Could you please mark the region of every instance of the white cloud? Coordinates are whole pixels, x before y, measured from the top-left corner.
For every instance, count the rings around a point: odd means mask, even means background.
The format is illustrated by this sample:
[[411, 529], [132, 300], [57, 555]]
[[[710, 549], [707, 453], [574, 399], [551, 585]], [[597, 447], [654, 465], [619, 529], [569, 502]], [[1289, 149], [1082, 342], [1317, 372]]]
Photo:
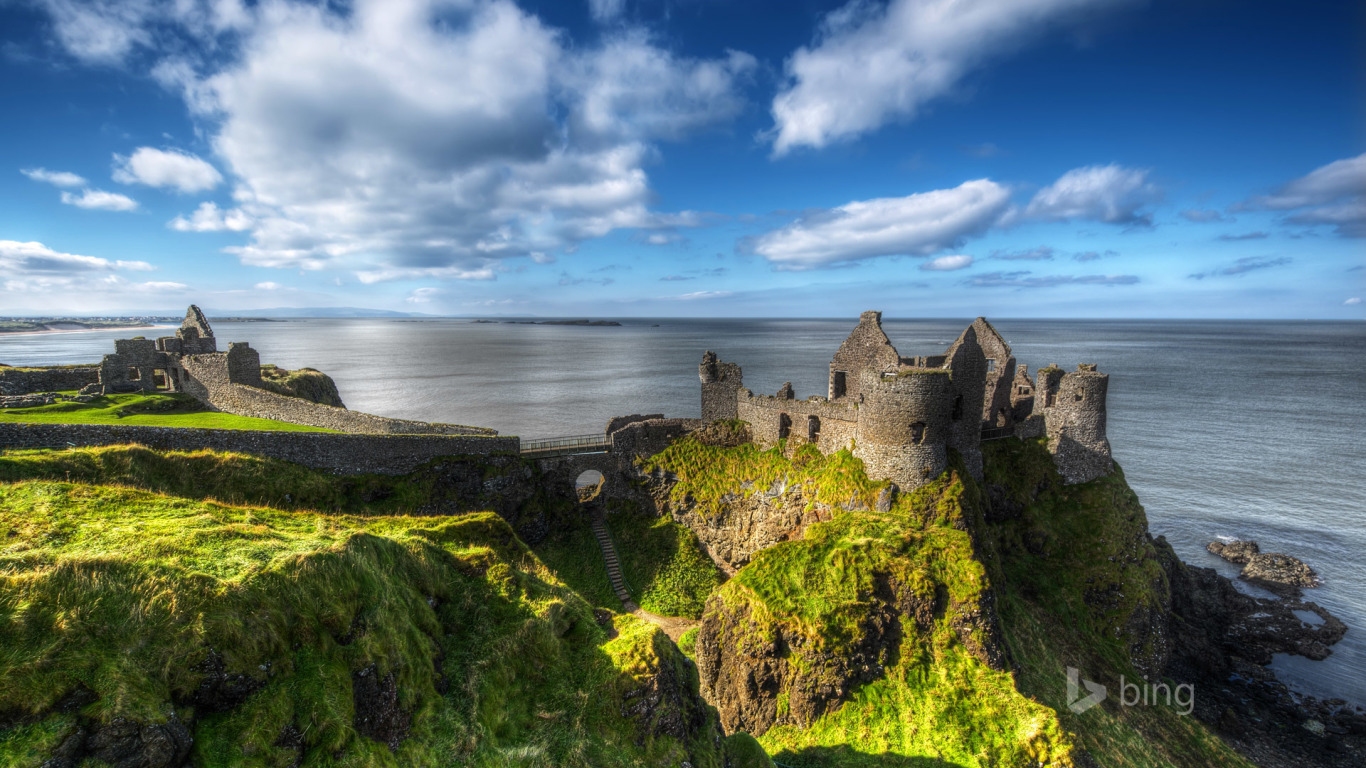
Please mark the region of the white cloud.
[[79, 187], [87, 184], [86, 179], [74, 173], [59, 171], [51, 171], [41, 168], [22, 169], [21, 173], [33, 180], [54, 185], [60, 187]]
[[265, 291], [275, 291], [281, 289], [282, 286], [278, 283], [270, 281], [261, 282], [254, 285], [254, 290]]
[[1052, 247], [1042, 245], [1032, 249], [1021, 251], [994, 251], [991, 258], [1006, 260], [1031, 260], [1035, 261], [1044, 260], [1052, 260], [1056, 252]]
[[144, 261], [112, 261], [102, 258], [57, 251], [39, 242], [0, 240], [0, 288], [7, 296], [7, 305], [17, 309], [25, 304], [31, 309], [51, 308], [56, 301], [67, 301], [78, 295], [83, 303], [96, 296], [112, 300], [131, 292], [160, 291], [171, 285], [186, 287], [177, 283], [131, 283], [119, 273], [129, 271], [149, 271], [156, 268]]
[[194, 193], [206, 191], [215, 187], [222, 181], [222, 176], [212, 165], [195, 155], [179, 150], [161, 150], [150, 147], [140, 147], [130, 156], [114, 155], [113, 180], [126, 184], [142, 184], [155, 187], [172, 188], [185, 193]]
[[202, 202], [188, 220], [183, 216], [178, 216], [166, 225], [171, 228], [179, 231], [196, 232], [244, 231], [250, 228], [253, 222], [249, 216], [240, 209], [220, 210], [214, 202]]
[[611, 21], [621, 16], [625, 9], [625, 0], [588, 0], [589, 9], [591, 17], [598, 21]]
[[48, 11], [57, 40], [68, 53], [87, 64], [119, 66], [136, 50], [165, 45], [168, 37], [181, 36], [204, 47], [212, 47], [215, 35], [247, 28], [251, 22], [251, 15], [243, 0], [35, 0], [37, 4]]
[[1366, 153], [1355, 157], [1339, 160], [1323, 166], [1298, 179], [1291, 181], [1274, 194], [1255, 197], [1241, 204], [1239, 208], [1283, 211], [1295, 211], [1287, 220], [1292, 223], [1311, 225], [1327, 224], [1335, 226], [1337, 233], [1345, 237], [1366, 237]]
[[[225, 211], [210, 203], [167, 224], [181, 231], [243, 231], [250, 242], [227, 249], [245, 264], [283, 268], [353, 270], [362, 282], [402, 279], [492, 279], [506, 258], [528, 257], [545, 264], [583, 241], [620, 229], [663, 231], [701, 224], [700, 214], [654, 212], [646, 166], [657, 158], [656, 141], [676, 139], [733, 117], [744, 105], [738, 89], [757, 67], [753, 57], [735, 51], [712, 60], [683, 57], [664, 50], [639, 30], [623, 29], [592, 45], [577, 47], [508, 0], [361, 0], [348, 4], [309, 5], [283, 0], [238, 8], [231, 24], [193, 0], [173, 0], [198, 12], [161, 10], [143, 15], [161, 40], [167, 29], [209, 42], [196, 46], [175, 46], [152, 70], [159, 83], [178, 91], [208, 134], [219, 166], [233, 179], [235, 207]], [[121, 163], [118, 177], [187, 190], [217, 183], [218, 171], [190, 155], [142, 148]], [[196, 58], [211, 42], [221, 55]]]
[[926, 103], [952, 91], [962, 78], [991, 59], [1010, 52], [1051, 24], [1076, 11], [1116, 4], [1111, 0], [893, 0], [884, 7], [865, 0], [854, 0], [825, 17], [814, 45], [797, 49], [785, 62], [789, 83], [772, 101], [775, 124], [774, 152], [780, 155], [802, 146], [818, 148], [877, 129], [888, 122], [912, 120]]
[[723, 298], [734, 295], [732, 291], [699, 291], [687, 293], [672, 297], [661, 297], [669, 300], [688, 301], [693, 301]]
[[1344, 301], [1344, 305], [1352, 306], [1359, 305], [1363, 303], [1363, 299], [1359, 297], [1353, 297]]
[[1160, 190], [1147, 179], [1147, 170], [1132, 169], [1112, 164], [1105, 166], [1090, 166], [1070, 170], [1052, 184], [1036, 193], [1024, 212], [1024, 217], [1051, 220], [1088, 219], [1109, 223], [1151, 226], [1151, 214], [1139, 212], [1142, 207], [1161, 198]]
[[927, 256], [953, 246], [965, 238], [982, 232], [997, 222], [1009, 207], [1009, 190], [987, 178], [966, 182], [955, 188], [914, 194], [905, 197], [855, 201], [831, 210], [804, 217], [787, 226], [760, 236], [752, 244], [753, 250], [781, 269], [807, 269], [880, 256], [901, 255]]
[[972, 265], [974, 261], [972, 255], [961, 254], [959, 255], [947, 255], [934, 258], [920, 265], [920, 270], [933, 271], [954, 271], [963, 269]]
[[95, 189], [85, 189], [79, 195], [69, 192], [62, 192], [61, 201], [66, 204], [82, 208], [89, 209], [126, 212], [135, 210], [139, 207], [136, 201], [124, 195]]

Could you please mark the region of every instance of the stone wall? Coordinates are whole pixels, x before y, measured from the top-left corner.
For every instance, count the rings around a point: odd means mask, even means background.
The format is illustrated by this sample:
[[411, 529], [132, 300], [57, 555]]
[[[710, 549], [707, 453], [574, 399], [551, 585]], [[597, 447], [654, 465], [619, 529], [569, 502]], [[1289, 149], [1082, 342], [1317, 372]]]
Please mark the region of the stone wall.
[[633, 423], [652, 420], [658, 420], [666, 418], [663, 413], [643, 415], [641, 414], [634, 414], [627, 416], [620, 416], [610, 419], [605, 427], [604, 434], [609, 436], [626, 426]]
[[775, 446], [780, 437], [780, 423], [784, 414], [789, 418], [789, 445], [798, 445], [810, 442], [811, 417], [817, 419], [818, 433], [815, 443], [822, 452], [827, 454], [851, 447], [856, 435], [857, 408], [852, 400], [847, 398], [833, 403], [821, 397], [799, 400], [782, 397], [755, 395], [747, 389], [739, 393], [737, 404], [738, 419], [749, 422], [753, 441], [764, 448]]
[[701, 418], [705, 421], [737, 419], [736, 396], [742, 385], [742, 370], [738, 364], [722, 362], [714, 353], [707, 350], [699, 367], [699, 376], [701, 383]]
[[418, 435], [370, 435], [103, 425], [0, 423], [0, 449], [52, 448], [137, 444], [160, 450], [211, 450], [249, 453], [292, 462], [341, 474], [377, 473], [382, 474], [404, 474], [435, 458], [456, 455], [487, 455], [495, 452], [519, 452], [520, 442], [516, 437]]
[[950, 372], [945, 369], [908, 369], [886, 377], [876, 370], [868, 369], [863, 372], [860, 383], [864, 400], [858, 411], [858, 431], [854, 455], [863, 460], [868, 475], [873, 478], [890, 480], [903, 490], [911, 490], [926, 484], [944, 471], [948, 465], [947, 446], [951, 438], [952, 384]]
[[952, 392], [950, 447], [958, 451], [969, 473], [976, 479], [982, 479], [983, 467], [980, 447], [982, 424], [980, 417], [988, 383], [987, 363], [983, 348], [979, 346], [975, 329], [970, 326], [955, 344], [945, 367], [950, 371]]
[[0, 394], [17, 395], [44, 392], [79, 390], [88, 385], [98, 383], [99, 375], [99, 368], [95, 366], [36, 369], [30, 370], [11, 368], [0, 368]]
[[706, 421], [698, 419], [666, 419], [660, 418], [630, 423], [610, 434], [611, 453], [629, 466], [635, 458], [642, 458], [652, 456], [664, 450], [675, 440], [706, 425]]
[[1106, 434], [1106, 401], [1109, 375], [1098, 372], [1095, 365], [1082, 364], [1076, 372], [1064, 373], [1054, 366], [1039, 371], [1035, 399], [1035, 414], [1042, 416], [1049, 449], [1053, 454], [1060, 473], [1068, 484], [1081, 483], [1109, 474], [1113, 466], [1111, 451]]
[[496, 430], [471, 426], [437, 424], [388, 418], [315, 403], [301, 399], [284, 396], [233, 380], [250, 379], [253, 372], [259, 382], [259, 356], [245, 344], [233, 343], [228, 353], [182, 356], [180, 363], [188, 374], [183, 390], [219, 411], [244, 416], [263, 418], [357, 434], [385, 434], [496, 435]]
[[838, 349], [831, 361], [828, 398], [833, 401], [841, 397], [848, 397], [856, 401], [860, 393], [860, 372], [869, 368], [882, 372], [895, 372], [900, 364], [900, 357], [881, 327], [881, 311], [868, 311], [861, 313], [859, 323]]

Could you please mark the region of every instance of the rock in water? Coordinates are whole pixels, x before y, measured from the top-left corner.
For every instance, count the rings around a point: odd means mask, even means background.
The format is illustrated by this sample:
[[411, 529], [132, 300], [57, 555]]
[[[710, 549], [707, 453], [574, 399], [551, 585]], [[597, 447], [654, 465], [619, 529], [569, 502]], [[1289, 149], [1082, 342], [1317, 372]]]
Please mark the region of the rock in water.
[[1297, 592], [1299, 587], [1313, 588], [1323, 583], [1313, 569], [1298, 559], [1275, 552], [1270, 552], [1252, 556], [1243, 567], [1243, 573], [1238, 574], [1238, 578], [1280, 594], [1284, 592]]
[[1237, 564], [1245, 564], [1254, 556], [1260, 553], [1259, 544], [1255, 541], [1232, 541], [1227, 543], [1215, 541], [1207, 545], [1207, 551], [1219, 556], [1225, 560]]

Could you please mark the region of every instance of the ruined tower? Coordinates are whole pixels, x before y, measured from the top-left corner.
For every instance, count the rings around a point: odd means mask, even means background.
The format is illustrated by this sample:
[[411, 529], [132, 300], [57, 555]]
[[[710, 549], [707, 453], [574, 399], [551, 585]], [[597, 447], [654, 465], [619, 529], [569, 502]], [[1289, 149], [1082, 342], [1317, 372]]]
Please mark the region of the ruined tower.
[[176, 334], [179, 343], [177, 353], [182, 354], [205, 354], [217, 352], [216, 340], [206, 318], [198, 306], [190, 305], [187, 310], [186, 316]]
[[735, 419], [737, 415], [737, 395], [742, 386], [742, 371], [738, 364], [722, 362], [713, 352], [707, 350], [698, 369], [701, 383], [701, 405], [702, 419], [706, 421]]
[[860, 374], [864, 369], [873, 369], [880, 372], [893, 372], [897, 370], [900, 362], [899, 354], [881, 328], [881, 311], [868, 311], [861, 313], [859, 323], [838, 349], [831, 361], [828, 398], [833, 401], [846, 396], [856, 401], [861, 393]]
[[857, 432], [854, 455], [862, 460], [869, 477], [890, 480], [903, 490], [916, 489], [937, 477], [948, 465], [947, 446], [953, 438], [952, 411], [954, 394], [950, 371], [942, 368], [907, 368], [895, 373], [886, 373], [866, 367], [860, 374], [859, 385], [863, 400], [858, 409]]
[[980, 448], [982, 425], [979, 415], [983, 413], [983, 401], [991, 391], [991, 381], [984, 349], [979, 344], [975, 324], [965, 330], [956, 342], [951, 346], [944, 366], [951, 374], [952, 403], [950, 412], [951, 428], [949, 445], [960, 453], [968, 471], [974, 478], [982, 479], [982, 454]]
[[1081, 483], [1109, 474], [1113, 466], [1111, 451], [1106, 434], [1106, 400], [1109, 375], [1098, 372], [1094, 364], [1081, 364], [1075, 372], [1065, 373], [1055, 365], [1038, 371], [1034, 400], [1034, 415], [1042, 415], [1049, 450], [1054, 456], [1058, 469], [1068, 484]]
[[[986, 359], [984, 397], [981, 418], [984, 427], [1011, 427], [1015, 421], [1011, 407], [1011, 386], [1016, 374], [1016, 360], [1009, 346], [991, 324], [984, 317], [977, 317], [970, 326]], [[952, 359], [956, 348], [962, 341], [961, 337], [948, 349], [947, 356]]]

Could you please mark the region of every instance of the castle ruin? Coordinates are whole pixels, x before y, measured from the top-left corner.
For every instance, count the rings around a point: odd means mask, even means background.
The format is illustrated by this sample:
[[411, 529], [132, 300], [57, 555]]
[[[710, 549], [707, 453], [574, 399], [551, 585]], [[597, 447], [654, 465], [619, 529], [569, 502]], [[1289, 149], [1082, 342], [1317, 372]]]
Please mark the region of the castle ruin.
[[982, 472], [981, 440], [1007, 436], [1048, 437], [1048, 446], [1067, 484], [1085, 482], [1107, 474], [1113, 466], [1106, 431], [1105, 402], [1109, 376], [1084, 363], [1068, 374], [1053, 365], [1037, 372], [1037, 383], [1030, 384], [1025, 366], [1019, 366], [1003, 337], [983, 318], [977, 318], [942, 355], [901, 357], [882, 329], [880, 311], [862, 312], [859, 323], [831, 358], [827, 395], [798, 400], [788, 382], [774, 395], [757, 395], [743, 387], [742, 368], [706, 351], [699, 368], [703, 420], [738, 419], [749, 423], [754, 441], [767, 449], [784, 440], [790, 444], [814, 444], [825, 454], [848, 448], [863, 461], [868, 475], [910, 491], [932, 481], [948, 467], [950, 449], [958, 453], [970, 474], [980, 479]]

